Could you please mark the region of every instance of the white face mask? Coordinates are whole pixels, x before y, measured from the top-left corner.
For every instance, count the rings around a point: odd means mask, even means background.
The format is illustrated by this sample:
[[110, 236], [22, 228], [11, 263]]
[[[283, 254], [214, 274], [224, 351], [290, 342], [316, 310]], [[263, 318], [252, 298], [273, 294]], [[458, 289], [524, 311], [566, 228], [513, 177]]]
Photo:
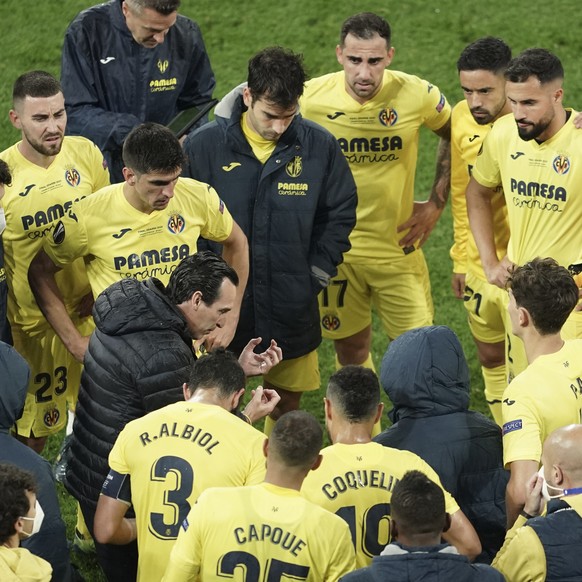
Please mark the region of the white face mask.
[[23, 516], [20, 519], [31, 521], [33, 521], [33, 524], [31, 534], [24, 531], [21, 532], [21, 535], [26, 539], [34, 535], [39, 532], [43, 522], [44, 518], [44, 512], [40, 504], [37, 499], [36, 504], [36, 514], [34, 518]]
[[[542, 487], [542, 495], [545, 501], [547, 502], [553, 499], [561, 497], [564, 495], [564, 489], [550, 485], [546, 482], [544, 475], [544, 469], [543, 464], [537, 474], [542, 478], [543, 482]], [[561, 492], [555, 495], [550, 495], [549, 488]]]

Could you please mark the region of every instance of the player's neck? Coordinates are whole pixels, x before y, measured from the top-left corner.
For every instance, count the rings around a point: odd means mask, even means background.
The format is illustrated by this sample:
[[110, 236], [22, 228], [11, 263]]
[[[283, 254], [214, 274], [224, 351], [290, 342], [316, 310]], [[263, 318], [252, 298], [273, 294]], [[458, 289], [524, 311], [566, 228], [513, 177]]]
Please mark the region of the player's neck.
[[267, 460], [267, 464], [266, 473], [264, 481], [269, 484], [284, 488], [300, 491], [304, 479], [306, 475], [305, 470], [297, 471], [285, 466], [280, 466], [272, 461]]
[[363, 444], [371, 442], [372, 427], [365, 423], [360, 423], [338, 422], [336, 418], [332, 434], [330, 435], [333, 444]]
[[541, 356], [553, 354], [561, 350], [565, 343], [560, 333], [547, 335], [541, 335], [536, 331], [523, 338], [527, 359], [530, 365], [538, 358]]
[[550, 139], [559, 132], [566, 123], [568, 118], [567, 112], [562, 106], [556, 113], [551, 123], [546, 129], [536, 140], [538, 143], [542, 143]]
[[39, 152], [35, 149], [24, 139], [17, 146], [18, 150], [23, 157], [27, 160], [33, 164], [46, 169], [51, 165], [54, 160], [56, 156], [47, 156]]

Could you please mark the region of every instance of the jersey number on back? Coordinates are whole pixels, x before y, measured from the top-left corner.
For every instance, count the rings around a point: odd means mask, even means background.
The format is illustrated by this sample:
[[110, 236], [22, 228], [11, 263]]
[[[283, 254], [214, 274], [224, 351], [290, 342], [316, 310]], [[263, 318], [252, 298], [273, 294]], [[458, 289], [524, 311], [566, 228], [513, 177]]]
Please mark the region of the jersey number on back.
[[231, 551], [222, 556], [218, 565], [218, 574], [225, 577], [234, 578], [236, 568], [240, 568], [240, 572], [244, 572], [244, 582], [280, 582], [282, 579], [287, 580], [306, 580], [309, 574], [309, 567], [285, 562], [273, 558], [269, 560], [266, 570], [265, 575], [261, 578], [261, 566], [258, 559], [253, 555], [247, 552], [241, 551]]
[[[378, 556], [390, 541], [390, 504], [386, 503], [381, 503], [372, 506], [366, 510], [361, 521], [361, 549], [368, 557]], [[340, 517], [348, 524], [350, 531], [354, 547], [358, 554], [357, 541], [357, 526], [358, 522], [356, 514], [356, 507], [352, 505], [343, 507], [337, 510], [335, 514]]]

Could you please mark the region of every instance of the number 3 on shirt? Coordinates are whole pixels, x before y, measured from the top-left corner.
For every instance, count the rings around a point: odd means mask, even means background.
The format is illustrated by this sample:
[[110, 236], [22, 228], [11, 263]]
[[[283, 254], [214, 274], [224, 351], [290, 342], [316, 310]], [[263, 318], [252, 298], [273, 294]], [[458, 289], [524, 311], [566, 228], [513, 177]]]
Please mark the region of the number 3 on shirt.
[[[166, 486], [162, 502], [163, 512], [150, 512], [149, 531], [155, 536], [164, 540], [173, 540], [177, 538], [180, 526], [190, 511], [190, 506], [187, 500], [192, 493], [194, 480], [194, 472], [190, 464], [182, 458], [174, 456], [163, 456], [154, 463], [151, 470], [151, 480], [165, 482]], [[169, 524], [166, 520], [170, 516]]]

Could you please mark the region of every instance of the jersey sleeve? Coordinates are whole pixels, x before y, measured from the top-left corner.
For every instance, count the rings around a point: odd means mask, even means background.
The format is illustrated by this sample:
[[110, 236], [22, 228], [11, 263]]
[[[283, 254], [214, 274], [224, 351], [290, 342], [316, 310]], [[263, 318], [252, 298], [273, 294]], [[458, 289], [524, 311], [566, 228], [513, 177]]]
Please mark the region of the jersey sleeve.
[[181, 527], [178, 536], [171, 553], [168, 565], [161, 582], [195, 582], [201, 567], [202, 553], [202, 529], [201, 525], [204, 518], [203, 513], [203, 504], [199, 503], [204, 499], [204, 493], [196, 504], [191, 510]]
[[261, 436], [260, 442], [258, 442], [253, 446], [249, 447], [251, 450], [249, 454], [251, 454], [249, 471], [244, 483], [244, 485], [254, 485], [262, 483], [264, 481], [266, 470], [265, 459], [262, 447], [263, 438]]
[[487, 188], [494, 188], [501, 183], [501, 176], [496, 153], [496, 136], [497, 134], [495, 125], [485, 139], [479, 152], [473, 169], [472, 175], [478, 183]]
[[453, 273], [466, 273], [467, 253], [466, 247], [469, 229], [466, 199], [465, 194], [468, 181], [465, 163], [462, 157], [460, 142], [461, 136], [459, 131], [456, 110], [454, 109], [452, 115], [451, 163], [451, 202], [453, 221], [454, 243], [450, 251], [450, 255], [453, 262]]
[[330, 566], [327, 575], [325, 579], [334, 582], [339, 580], [346, 574], [355, 570], [356, 566], [355, 552], [348, 525], [339, 517], [338, 522], [334, 527], [334, 531], [337, 531], [336, 542], [333, 547], [333, 552], [332, 557], [329, 561]]
[[93, 192], [95, 192], [106, 186], [110, 185], [110, 177], [107, 163], [100, 149], [96, 144], [92, 144], [91, 152], [92, 162], [92, 170]]
[[209, 240], [217, 242], [221, 242], [228, 238], [233, 228], [233, 219], [225, 204], [220, 198], [212, 186], [204, 185], [205, 189], [205, 202], [207, 210], [207, 219], [206, 223], [201, 230], [201, 236]]
[[505, 390], [502, 406], [503, 425], [502, 429], [503, 439], [503, 453], [505, 466], [514, 461], [523, 460], [530, 460], [539, 462], [541, 458], [542, 447], [540, 425], [541, 420], [536, 413], [536, 407], [531, 405], [529, 396], [526, 391], [527, 386], [518, 375]]
[[437, 131], [442, 128], [451, 117], [451, 107], [444, 94], [440, 91], [438, 87], [424, 80], [422, 82], [425, 93], [423, 112], [423, 124], [433, 131]]
[[89, 252], [88, 247], [88, 239], [87, 230], [83, 214], [77, 205], [73, 204], [71, 210], [58, 222], [53, 231], [51, 236], [46, 238], [44, 244], [44, 249], [47, 254], [58, 267], [62, 267], [71, 263], [77, 258], [86, 256]]
[[126, 461], [125, 450], [125, 446], [127, 434], [127, 430], [124, 429], [118, 436], [114, 445], [109, 455], [109, 467], [120, 474], [129, 474], [130, 469]]

